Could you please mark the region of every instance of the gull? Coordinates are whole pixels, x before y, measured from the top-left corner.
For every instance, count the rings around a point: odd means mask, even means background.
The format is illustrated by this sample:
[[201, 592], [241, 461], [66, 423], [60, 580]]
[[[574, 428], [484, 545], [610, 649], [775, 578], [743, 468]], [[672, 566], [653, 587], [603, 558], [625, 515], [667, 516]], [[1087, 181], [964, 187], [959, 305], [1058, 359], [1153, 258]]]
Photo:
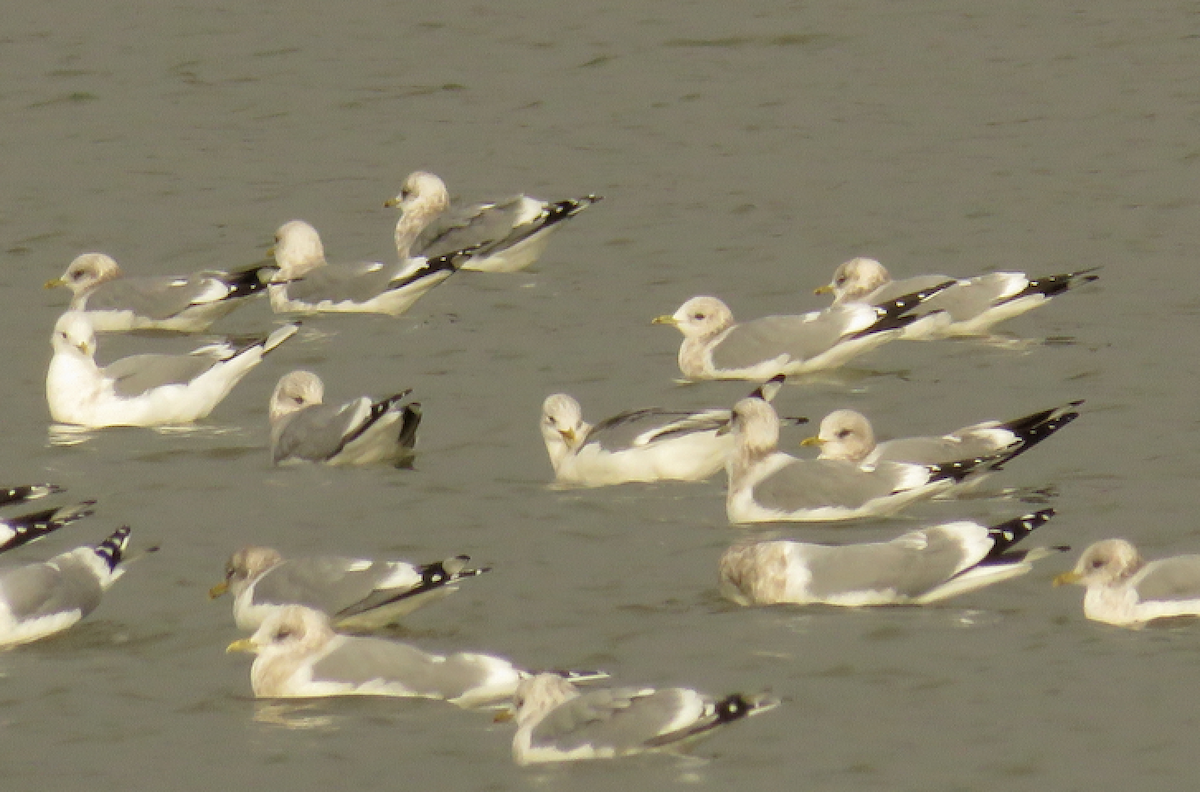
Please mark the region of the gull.
[[296, 332], [299, 326], [291, 324], [278, 328], [267, 337], [237, 349], [228, 343], [203, 346], [186, 355], [143, 354], [122, 358], [101, 369], [95, 362], [96, 338], [88, 315], [74, 311], [63, 314], [56, 323], [52, 339], [53, 355], [47, 375], [47, 397], [52, 418], [58, 422], [95, 428], [109, 426], [147, 426], [188, 423], [206, 417], [263, 357]]
[[964, 427], [942, 436], [911, 437], [877, 443], [870, 421], [860, 413], [845, 409], [832, 412], [822, 420], [818, 435], [805, 439], [801, 445], [819, 445], [820, 459], [852, 461], [868, 468], [884, 460], [930, 465], [1006, 452], [1010, 460], [1046, 439], [1079, 416], [1075, 409], [1083, 403], [1080, 399], [1059, 407], [1041, 411], [1005, 422], [991, 420]]
[[505, 659], [483, 654], [461, 652], [443, 656], [428, 653], [405, 643], [381, 638], [348, 636], [335, 633], [327, 616], [315, 610], [293, 604], [268, 616], [252, 637], [230, 643], [227, 652], [243, 651], [257, 654], [251, 670], [252, 690], [258, 698], [301, 698], [357, 695], [441, 699], [463, 707], [492, 706], [512, 697], [520, 680], [530, 675]]
[[1085, 586], [1084, 613], [1088, 619], [1125, 627], [1140, 627], [1156, 619], [1200, 616], [1200, 555], [1193, 554], [1170, 557], [1147, 562], [1131, 542], [1121, 539], [1108, 539], [1093, 544], [1084, 550], [1074, 569], [1055, 577], [1054, 585], [1074, 583]]
[[242, 271], [202, 271], [183, 276], [126, 277], [115, 260], [104, 253], [85, 253], [75, 258], [61, 277], [47, 281], [45, 288], [67, 286], [73, 293], [70, 310], [88, 313], [96, 332], [119, 332], [148, 329], [192, 333], [202, 332], [218, 319], [230, 313], [248, 298], [264, 291], [271, 267], [256, 266]]
[[965, 279], [950, 278], [942, 275], [929, 275], [893, 281], [886, 268], [873, 258], [854, 258], [840, 265], [830, 283], [815, 290], [817, 294], [833, 293], [835, 306], [859, 303], [878, 304], [913, 291], [949, 281], [953, 284], [928, 300], [922, 309], [942, 311], [941, 321], [911, 324], [903, 336], [910, 340], [924, 340], [949, 337], [986, 335], [995, 324], [1034, 309], [1060, 293], [1098, 279], [1094, 268], [1031, 279], [1019, 272], [996, 272]]
[[398, 195], [386, 202], [384, 206], [399, 208], [401, 213], [395, 229], [395, 243], [400, 260], [406, 260], [412, 256], [435, 257], [467, 249], [472, 250], [461, 269], [496, 272], [514, 272], [528, 267], [544, 252], [551, 234], [561, 222], [570, 219], [602, 198], [596, 195], [550, 202], [523, 195], [516, 195], [497, 202], [478, 203], [451, 209], [447, 188], [441, 179], [432, 173], [417, 171], [407, 176]]
[[835, 368], [858, 356], [902, 335], [905, 327], [917, 321], [928, 322], [938, 321], [938, 314], [929, 314], [920, 319], [912, 312], [938, 291], [938, 286], [896, 299], [884, 305], [852, 304], [799, 315], [765, 317], [737, 324], [730, 309], [716, 297], [698, 296], [687, 300], [674, 314], [656, 317], [652, 323], [676, 326], [685, 337], [677, 356], [680, 369], [686, 379], [766, 379], [777, 374], [793, 375]]
[[[573, 486], [601, 486], [631, 482], [650, 482], [664, 480], [697, 481], [707, 479], [723, 469], [733, 446], [733, 438], [727, 433], [719, 435], [718, 431], [729, 422], [730, 409], [710, 409], [693, 412], [669, 411], [657, 408], [630, 410], [593, 424], [584, 422], [580, 403], [568, 394], [558, 393], [545, 398], [542, 409], [541, 432], [558, 484]], [[784, 377], [776, 377], [756, 391], [760, 398], [770, 398], [778, 389]], [[793, 423], [805, 423], [807, 418], [785, 419]]]
[[322, 242], [316, 230], [305, 221], [293, 220], [281, 225], [276, 233], [273, 251], [278, 268], [267, 289], [273, 311], [280, 313], [356, 312], [389, 314], [396, 317], [409, 309], [419, 298], [444, 281], [457, 270], [469, 251], [456, 251], [430, 258], [403, 259], [400, 264], [389, 265], [377, 262], [330, 265], [326, 261]]
[[889, 541], [834, 546], [779, 540], [733, 545], [719, 561], [719, 585], [722, 595], [741, 605], [816, 604], [851, 607], [886, 605], [922, 605], [938, 602], [1027, 573], [1036, 559], [1068, 548], [1060, 546], [1020, 551], [1011, 548], [1054, 516], [1054, 509], [1045, 509], [989, 527], [971, 521], [958, 521], [906, 533]]
[[289, 462], [319, 462], [332, 465], [365, 465], [386, 463], [398, 466], [411, 462], [414, 456], [417, 429], [421, 419], [421, 405], [417, 402], [404, 400], [412, 390], [405, 390], [377, 401], [364, 396], [339, 405], [324, 404], [324, 385], [316, 374], [301, 369], [284, 375], [277, 384], [269, 402], [272, 458], [274, 465]]
[[96, 546], [83, 546], [56, 556], [43, 563], [0, 569], [0, 648], [31, 642], [66, 630], [96, 609], [100, 603], [103, 594], [124, 572], [121, 562], [128, 543], [130, 528], [124, 525]]
[[91, 507], [96, 503], [93, 499], [70, 506], [53, 508], [7, 518], [0, 518], [0, 553], [7, 552], [39, 539], [72, 522], [93, 514]]
[[733, 694], [717, 699], [689, 688], [601, 688], [581, 692], [569, 681], [553, 674], [539, 674], [519, 682], [513, 700], [517, 729], [513, 742], [513, 758], [518, 765], [601, 758], [611, 758], [652, 751], [679, 749], [721, 727], [779, 706], [779, 701], [764, 695]]
[[1011, 457], [1004, 454], [962, 459], [931, 465], [883, 461], [868, 469], [848, 460], [803, 460], [778, 451], [779, 419], [771, 405], [762, 399], [748, 398], [737, 403], [730, 425], [735, 438], [735, 449], [728, 461], [727, 517], [734, 524], [779, 521], [832, 521], [893, 514], [913, 502], [942, 494], [954, 485], [996, 469]]
[[382, 561], [334, 556], [321, 556], [286, 559], [275, 549], [258, 546], [246, 546], [233, 553], [226, 564], [225, 579], [210, 589], [209, 596], [214, 599], [227, 592], [232, 593], [234, 618], [239, 629], [250, 631], [257, 629], [267, 617], [289, 605], [301, 605], [320, 611], [334, 621], [340, 629], [371, 630], [388, 625], [420, 607], [458, 589], [458, 582], [491, 571], [488, 567], [468, 568], [469, 556], [461, 555], [420, 566], [401, 561]]

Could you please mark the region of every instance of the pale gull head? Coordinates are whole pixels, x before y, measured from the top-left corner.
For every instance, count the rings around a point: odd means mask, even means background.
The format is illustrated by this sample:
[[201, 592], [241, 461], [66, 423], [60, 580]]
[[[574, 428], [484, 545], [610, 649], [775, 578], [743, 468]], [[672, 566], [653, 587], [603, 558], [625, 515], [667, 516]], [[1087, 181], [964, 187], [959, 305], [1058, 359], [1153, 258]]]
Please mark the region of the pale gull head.
[[566, 394], [558, 393], [545, 398], [542, 409], [541, 432], [552, 461], [559, 460], [569, 452], [577, 449], [586, 437], [589, 427], [583, 420], [581, 407], [578, 401]]
[[413, 244], [422, 231], [436, 218], [450, 208], [450, 197], [444, 182], [436, 175], [422, 171], [415, 171], [406, 177], [398, 194], [384, 204], [399, 209], [400, 213], [394, 232], [395, 244], [400, 258], [409, 258]]
[[697, 296], [687, 300], [673, 315], [656, 317], [653, 322], [657, 324], [670, 324], [676, 326], [687, 339], [710, 339], [734, 324], [734, 318], [730, 309], [718, 298], [710, 296]]
[[269, 570], [282, 563], [283, 559], [280, 553], [272, 548], [257, 546], [246, 546], [234, 552], [226, 563], [225, 572], [225, 579], [210, 590], [209, 595], [214, 598], [228, 591], [237, 597], [253, 582]]
[[118, 278], [123, 274], [120, 267], [112, 257], [102, 253], [94, 252], [82, 254], [74, 259], [61, 277], [47, 282], [45, 287], [67, 286], [75, 296], [93, 288], [98, 284]]
[[817, 437], [804, 440], [803, 445], [816, 444], [820, 446], [820, 458], [858, 462], [862, 461], [875, 449], [876, 443], [872, 427], [868, 419], [856, 411], [844, 409], [832, 412], [823, 419]]
[[836, 269], [831, 283], [815, 290], [819, 294], [832, 292], [835, 296], [833, 305], [838, 305], [861, 301], [877, 289], [891, 281], [890, 275], [884, 266], [877, 260], [860, 257], [845, 262]]
[[1119, 584], [1130, 579], [1144, 567], [1146, 563], [1134, 545], [1124, 539], [1108, 539], [1093, 544], [1086, 548], [1073, 570], [1058, 576], [1055, 580], [1056, 585], [1076, 583], [1089, 587], [1094, 586], [1110, 586]]
[[83, 357], [89, 360], [93, 358], [96, 347], [96, 337], [91, 320], [85, 313], [77, 311], [67, 311], [57, 320], [52, 337], [52, 347], [55, 353]]
[[273, 252], [279, 271], [272, 280], [279, 282], [297, 278], [308, 272], [325, 265], [325, 254], [319, 234], [313, 226], [301, 220], [292, 220], [280, 226], [276, 232]]
[[319, 405], [323, 403], [324, 391], [323, 383], [316, 374], [303, 370], [297, 370], [284, 375], [277, 384], [270, 399], [269, 410], [269, 418], [272, 425], [285, 416], [290, 415], [312, 405]]

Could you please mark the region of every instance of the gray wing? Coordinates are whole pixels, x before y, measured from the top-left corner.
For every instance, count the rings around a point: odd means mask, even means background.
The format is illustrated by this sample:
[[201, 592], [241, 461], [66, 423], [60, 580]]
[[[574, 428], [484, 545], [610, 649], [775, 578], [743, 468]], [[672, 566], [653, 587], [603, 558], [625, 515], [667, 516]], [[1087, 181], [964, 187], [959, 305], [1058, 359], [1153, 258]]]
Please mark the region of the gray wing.
[[362, 684], [377, 680], [388, 681], [402, 685], [417, 696], [454, 699], [489, 681], [490, 671], [499, 661], [479, 655], [455, 654], [443, 658], [431, 655], [403, 643], [377, 638], [352, 638], [313, 665], [313, 678]]
[[328, 265], [311, 270], [300, 277], [287, 283], [287, 292], [290, 299], [316, 304], [327, 300], [336, 303], [349, 301], [359, 303], [366, 302], [378, 296], [388, 289], [397, 268], [373, 261], [354, 264]]
[[827, 507], [858, 508], [875, 499], [894, 494], [901, 483], [902, 470], [891, 463], [881, 463], [872, 470], [864, 470], [854, 463], [838, 460], [819, 460], [801, 460], [782, 468], [755, 485], [753, 492], [754, 500], [766, 508], [790, 511]]
[[807, 589], [815, 596], [824, 599], [855, 592], [875, 592], [894, 591], [898, 597], [909, 598], [919, 597], [947, 581], [960, 571], [979, 560], [970, 558], [961, 542], [948, 532], [932, 529], [910, 533], [889, 542], [836, 547], [807, 545], [802, 550], [812, 577]]
[[329, 459], [341, 451], [346, 441], [354, 434], [367, 411], [368, 401], [364, 398], [340, 406], [328, 405], [312, 405], [283, 418], [274, 434], [272, 454], [275, 462], [293, 458], [311, 461], [323, 461]]
[[102, 374], [114, 381], [114, 390], [117, 396], [124, 398], [136, 397], [154, 388], [166, 385], [188, 383], [208, 370], [218, 361], [214, 358], [204, 355], [165, 355], [147, 354], [127, 357], [116, 361], [103, 369]]
[[840, 309], [830, 309], [815, 318], [800, 316], [770, 316], [734, 325], [712, 349], [712, 362], [720, 370], [736, 370], [784, 355], [797, 360], [806, 360], [831, 349], [848, 331], [848, 315]]
[[386, 562], [374, 562], [364, 568], [360, 560], [334, 556], [319, 556], [284, 561], [263, 575], [255, 584], [251, 601], [254, 605], [299, 604], [333, 615], [361, 601], [373, 593], [377, 584], [392, 572]]
[[1011, 273], [992, 273], [961, 281], [930, 298], [926, 305], [931, 310], [944, 310], [953, 321], [965, 321], [978, 316], [993, 308], [1008, 298], [1013, 292], [1013, 277]]
[[[865, 297], [863, 301], [876, 305], [899, 298], [912, 293], [932, 288], [956, 279], [940, 275], [928, 275], [915, 277], [897, 281], [890, 281], [876, 289]], [[936, 298], [931, 297], [926, 306]]]
[[[631, 447], [637, 439], [648, 433], [653, 436], [645, 439], [643, 443], [653, 439], [695, 431], [718, 428], [719, 424], [707, 425], [697, 419], [698, 423], [689, 423], [688, 419], [700, 414], [683, 411], [670, 411], [658, 408], [647, 408], [623, 412], [601, 421], [592, 426], [584, 442], [599, 442], [605, 449], [614, 450]], [[724, 415], [728, 420], [728, 410]]]
[[168, 319], [197, 304], [217, 302], [229, 293], [229, 289], [219, 282], [197, 273], [187, 278], [158, 277], [146, 278], [120, 278], [99, 284], [87, 294], [86, 310], [97, 311], [131, 311], [136, 314], [158, 320]]
[[551, 710], [531, 731], [531, 748], [552, 748], [566, 752], [589, 746], [598, 751], [610, 750], [619, 754], [643, 748], [670, 727], [680, 711], [695, 694], [690, 691], [672, 688], [648, 692], [635, 687], [589, 690]]
[[877, 459], [928, 465], [941, 464], [954, 461], [992, 455], [1002, 448], [978, 435], [963, 435], [960, 442], [955, 442], [942, 437], [916, 437], [882, 442], [877, 447]]
[[454, 208], [434, 219], [417, 238], [412, 249], [416, 255], [432, 257], [470, 248], [480, 247], [476, 255], [487, 256], [490, 247], [506, 247], [508, 238], [513, 236], [523, 210], [524, 196], [516, 195], [496, 203], [480, 203]]
[[43, 563], [0, 571], [0, 596], [7, 604], [15, 619], [22, 621], [72, 611], [79, 611], [81, 616], [88, 614], [98, 606], [103, 593], [97, 578], [87, 567], [72, 559], [60, 559], [59, 568]]
[[1133, 585], [1141, 601], [1158, 600], [1183, 600], [1200, 599], [1200, 555], [1185, 555], [1151, 562], [1136, 578]]

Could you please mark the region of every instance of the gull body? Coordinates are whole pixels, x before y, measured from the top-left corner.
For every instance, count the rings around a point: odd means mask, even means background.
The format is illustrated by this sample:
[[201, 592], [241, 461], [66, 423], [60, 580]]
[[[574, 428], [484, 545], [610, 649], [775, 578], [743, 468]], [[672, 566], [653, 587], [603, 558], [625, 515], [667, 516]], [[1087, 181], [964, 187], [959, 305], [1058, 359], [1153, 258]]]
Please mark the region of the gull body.
[[1108, 539], [1093, 544], [1084, 550], [1074, 569], [1055, 578], [1055, 585], [1073, 583], [1085, 586], [1084, 611], [1088, 619], [1125, 627], [1139, 627], [1158, 619], [1200, 616], [1200, 555], [1191, 554], [1146, 561], [1131, 542], [1121, 539]]

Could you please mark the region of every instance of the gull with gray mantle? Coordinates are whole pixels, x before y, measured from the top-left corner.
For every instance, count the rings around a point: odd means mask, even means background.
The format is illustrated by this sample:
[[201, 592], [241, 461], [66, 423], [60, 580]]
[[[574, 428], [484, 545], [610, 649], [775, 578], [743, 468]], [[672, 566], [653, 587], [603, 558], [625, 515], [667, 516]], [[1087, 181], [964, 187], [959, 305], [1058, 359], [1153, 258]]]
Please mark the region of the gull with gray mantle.
[[678, 365], [684, 377], [690, 380], [719, 379], [741, 379], [764, 380], [778, 374], [795, 375], [836, 368], [856, 357], [902, 336], [905, 328], [916, 322], [938, 322], [937, 313], [918, 317], [914, 312], [944, 285], [906, 295], [883, 305], [855, 304], [835, 307], [802, 315], [770, 316], [740, 323], [735, 322], [732, 311], [717, 297], [699, 296], [687, 300], [674, 314], [656, 317], [652, 323], [676, 326], [684, 336], [678, 355]]
[[0, 648], [32, 642], [66, 630], [96, 609], [100, 603], [103, 595], [124, 573], [122, 562], [129, 538], [129, 528], [124, 525], [97, 546], [85, 546], [57, 555], [45, 562], [0, 569]]
[[397, 253], [401, 261], [414, 257], [434, 258], [464, 250], [470, 251], [461, 265], [461, 269], [494, 272], [514, 272], [528, 267], [544, 252], [551, 234], [562, 222], [570, 219], [601, 199], [597, 194], [550, 202], [519, 194], [499, 201], [451, 207], [449, 194], [443, 181], [432, 173], [416, 171], [406, 177], [399, 194], [385, 203], [386, 207], [399, 208], [401, 213], [394, 232]]
[[395, 264], [372, 262], [341, 264], [327, 264], [322, 242], [315, 228], [302, 220], [291, 220], [278, 228], [272, 251], [279, 269], [267, 287], [272, 309], [277, 313], [298, 313], [307, 314], [328, 312], [377, 313], [397, 316], [405, 312], [421, 297], [451, 276], [461, 265], [470, 251], [457, 251], [430, 258], [406, 258]]
[[202, 271], [183, 276], [126, 277], [115, 260], [104, 253], [85, 253], [75, 258], [61, 277], [47, 281], [45, 288], [65, 286], [72, 291], [70, 310], [87, 313], [96, 332], [124, 332], [134, 330], [160, 330], [187, 333], [197, 333], [206, 330], [212, 323], [230, 313], [249, 298], [263, 293], [275, 267], [257, 266], [239, 271], [228, 272], [216, 270]]
[[513, 759], [519, 765], [617, 757], [654, 751], [677, 751], [725, 726], [776, 707], [780, 702], [763, 694], [731, 694], [720, 699], [686, 688], [598, 688], [581, 692], [568, 680], [554, 674], [539, 674], [518, 683], [513, 699], [517, 729], [513, 739]]
[[856, 258], [839, 265], [830, 283], [815, 290], [816, 294], [834, 294], [834, 306], [857, 304], [882, 304], [899, 296], [948, 282], [952, 284], [930, 298], [921, 308], [921, 312], [940, 311], [937, 321], [910, 324], [904, 331], [903, 337], [908, 340], [927, 340], [957, 336], [985, 336], [995, 324], [1034, 309], [1058, 294], [1098, 279], [1094, 268], [1033, 279], [1020, 272], [996, 272], [965, 279], [950, 278], [942, 275], [927, 275], [894, 281], [884, 266], [874, 259]]
[[816, 604], [850, 607], [889, 605], [923, 605], [938, 602], [1027, 573], [1035, 560], [1068, 547], [1036, 548], [1026, 551], [1011, 548], [1055, 515], [1053, 509], [1045, 509], [990, 527], [966, 520], [908, 532], [890, 541], [833, 546], [782, 540], [760, 541], [734, 545], [724, 553], [719, 562], [719, 589], [725, 597], [741, 605]]
[[263, 357], [296, 333], [298, 325], [283, 325], [264, 338], [238, 348], [226, 343], [203, 346], [186, 355], [143, 354], [122, 358], [102, 368], [95, 363], [96, 337], [87, 314], [67, 311], [57, 321], [52, 338], [53, 356], [48, 369], [46, 388], [51, 417], [57, 422], [95, 428], [110, 426], [150, 426], [188, 423], [207, 417], [241, 379], [262, 361]]
[[[444, 656], [428, 653], [408, 644], [381, 638], [340, 635], [334, 631], [326, 614], [294, 604], [269, 615], [252, 637], [235, 641], [226, 648], [228, 652], [242, 651], [257, 654], [251, 669], [251, 685], [256, 698], [301, 698], [357, 695], [439, 699], [464, 707], [496, 705], [512, 697], [520, 681], [531, 675], [505, 659], [489, 655], [460, 652]], [[598, 676], [594, 674], [577, 674], [581, 678]]]
[[208, 595], [214, 599], [228, 592], [232, 594], [234, 619], [240, 630], [256, 630], [268, 616], [290, 605], [301, 605], [323, 612], [341, 629], [369, 631], [389, 625], [420, 607], [457, 590], [459, 582], [490, 571], [489, 567], [473, 568], [468, 566], [469, 556], [461, 555], [422, 565], [399, 561], [383, 561], [335, 556], [320, 556], [286, 559], [275, 549], [258, 546], [246, 546], [233, 553], [226, 564], [224, 580], [212, 587]]
[[778, 451], [779, 421], [774, 409], [765, 400], [750, 398], [736, 404], [730, 426], [735, 438], [735, 449], [728, 462], [727, 517], [734, 524], [782, 521], [836, 521], [894, 514], [911, 503], [941, 495], [955, 485], [990, 472], [1011, 458], [1012, 451], [936, 464], [915, 464], [884, 460], [869, 468], [847, 460], [800, 459]]
[[411, 391], [407, 389], [377, 401], [363, 396], [340, 405], [324, 404], [324, 386], [317, 374], [298, 369], [285, 375], [277, 383], [269, 403], [272, 460], [274, 464], [294, 462], [316, 462], [334, 465], [367, 465], [384, 463], [399, 466], [412, 462], [415, 452], [416, 434], [421, 418], [420, 403], [405, 400]]
[[1108, 539], [1093, 544], [1085, 549], [1073, 570], [1061, 574], [1055, 578], [1054, 585], [1077, 584], [1085, 586], [1084, 613], [1088, 619], [1124, 627], [1138, 628], [1157, 619], [1200, 616], [1200, 555], [1191, 554], [1146, 561], [1132, 543], [1122, 539]]
[[[571, 396], [559, 392], [546, 398], [542, 407], [541, 433], [559, 485], [592, 487], [634, 482], [651, 482], [663, 480], [697, 481], [709, 478], [724, 468], [733, 446], [732, 435], [717, 433], [730, 420], [731, 410], [716, 408], [692, 412], [650, 408], [626, 411], [594, 424], [584, 421], [580, 404]], [[770, 400], [781, 386], [784, 377], [778, 376], [756, 389], [752, 395]], [[805, 418], [788, 418], [788, 423], [805, 423]]]

